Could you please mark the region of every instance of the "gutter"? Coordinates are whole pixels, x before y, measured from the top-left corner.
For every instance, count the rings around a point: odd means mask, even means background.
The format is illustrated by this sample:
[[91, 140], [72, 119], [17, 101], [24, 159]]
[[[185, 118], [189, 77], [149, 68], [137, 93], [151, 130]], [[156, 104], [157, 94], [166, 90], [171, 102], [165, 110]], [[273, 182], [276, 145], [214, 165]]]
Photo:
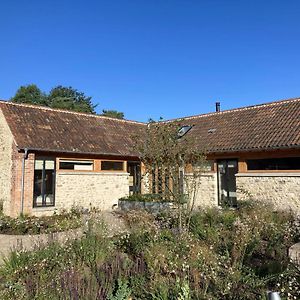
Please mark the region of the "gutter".
[[84, 155], [99, 155], [117, 157], [126, 157], [139, 158], [138, 154], [136, 155], [125, 154], [107, 153], [103, 152], [99, 153], [95, 152], [82, 152], [66, 150], [61, 151], [61, 150], [48, 149], [42, 148], [20, 148], [19, 146], [18, 150], [29, 151], [29, 150], [35, 152], [47, 152], [58, 153], [62, 153]]
[[208, 155], [213, 155], [226, 154], [228, 153], [233, 154], [237, 153], [254, 152], [269, 152], [279, 150], [296, 150], [300, 149], [300, 145], [293, 145], [291, 146], [279, 146], [264, 148], [256, 148], [232, 149], [227, 149], [221, 150], [223, 149], [218, 150], [208, 151], [205, 153]]
[[22, 215], [24, 212], [24, 194], [25, 178], [25, 162], [28, 157], [28, 148], [25, 148], [24, 151], [22, 163], [22, 168], [21, 185], [21, 205], [20, 214]]

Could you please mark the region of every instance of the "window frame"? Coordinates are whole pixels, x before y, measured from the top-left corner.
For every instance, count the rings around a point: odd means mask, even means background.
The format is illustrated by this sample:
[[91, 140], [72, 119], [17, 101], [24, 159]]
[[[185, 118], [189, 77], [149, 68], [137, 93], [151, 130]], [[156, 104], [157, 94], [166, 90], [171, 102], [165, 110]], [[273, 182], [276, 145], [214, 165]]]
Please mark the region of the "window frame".
[[[63, 157], [57, 157], [56, 160], [56, 171], [59, 173], [113, 173], [111, 172], [118, 173], [122, 172], [126, 173], [127, 171], [127, 160], [113, 159], [108, 159], [80, 158], [76, 157], [78, 158], [67, 157], [69, 158]], [[60, 169], [60, 161], [69, 161], [92, 161], [93, 163], [93, 170], [80, 170], [64, 169]], [[102, 161], [118, 162], [122, 162], [123, 166], [122, 170], [103, 170], [101, 169], [102, 163]]]
[[[100, 161], [99, 168], [100, 166], [100, 171], [103, 172], [127, 172], [127, 161], [121, 160], [104, 159], [101, 159]], [[114, 162], [120, 162], [124, 165], [123, 166], [122, 170], [102, 170], [102, 163], [103, 161]]]
[[291, 159], [296, 158], [300, 158], [297, 156], [285, 156], [283, 157], [261, 157], [245, 159], [243, 163], [245, 164], [245, 171], [248, 173], [300, 173], [300, 169], [294, 169], [296, 170], [290, 169], [265, 169], [249, 170], [248, 167], [248, 161], [251, 160], [264, 160], [275, 159], [273, 160], [279, 159], [283, 159], [287, 158]]
[[[71, 158], [58, 158], [57, 161], [57, 170], [64, 172], [94, 172], [95, 170], [95, 160], [93, 159], [89, 159]], [[62, 161], [73, 161], [84, 162], [84, 161], [88, 162], [92, 162], [92, 166], [93, 166], [92, 170], [84, 170], [66, 169], [61, 169], [60, 166], [60, 162]]]
[[[35, 176], [35, 162], [41, 160], [43, 161], [42, 178], [42, 205], [37, 205], [37, 202], [35, 198], [35, 177], [34, 175], [33, 178], [33, 205], [32, 207], [36, 209], [40, 208], [55, 207], [55, 203], [56, 181], [56, 175], [57, 171], [56, 166], [56, 158], [54, 157], [35, 157], [34, 162], [34, 174]], [[53, 185], [52, 189], [53, 195], [53, 200], [51, 205], [46, 205], [45, 202], [45, 198], [44, 200], [45, 193], [44, 189], [45, 189], [44, 183], [45, 175], [45, 170], [46, 172], [45, 165], [47, 160], [49, 161], [53, 161], [54, 165], [53, 172]]]

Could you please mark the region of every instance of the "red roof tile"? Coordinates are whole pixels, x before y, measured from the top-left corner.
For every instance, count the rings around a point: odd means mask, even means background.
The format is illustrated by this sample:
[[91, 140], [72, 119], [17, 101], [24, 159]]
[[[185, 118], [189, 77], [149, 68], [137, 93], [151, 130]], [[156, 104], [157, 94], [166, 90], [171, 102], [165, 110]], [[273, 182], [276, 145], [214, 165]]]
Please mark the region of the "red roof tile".
[[73, 112], [23, 104], [17, 104], [0, 100], [0, 106], [11, 130], [17, 144], [20, 149], [34, 149], [44, 151], [101, 154], [127, 156], [137, 156], [133, 148], [133, 135], [140, 135], [146, 124], [133, 121], [122, 120], [89, 114]]
[[[0, 101], [0, 106], [14, 136], [16, 143], [21, 150], [26, 148], [47, 151], [100, 154], [127, 156], [137, 156], [133, 148], [133, 135], [143, 135], [146, 124], [133, 121], [121, 120], [100, 116], [34, 106], [23, 104], [17, 104], [4, 101]], [[199, 149], [217, 153], [226, 152], [265, 150], [284, 148], [300, 148], [300, 99], [291, 99], [276, 102], [224, 111], [177, 119], [186, 125], [194, 125], [185, 138], [195, 138]]]
[[206, 114], [183, 118], [181, 122], [187, 125], [194, 125], [189, 133], [191, 138], [195, 138], [199, 149], [205, 149], [209, 152], [213, 153], [239, 151], [267, 150], [283, 148], [300, 148], [300, 99], [290, 99], [259, 105]]

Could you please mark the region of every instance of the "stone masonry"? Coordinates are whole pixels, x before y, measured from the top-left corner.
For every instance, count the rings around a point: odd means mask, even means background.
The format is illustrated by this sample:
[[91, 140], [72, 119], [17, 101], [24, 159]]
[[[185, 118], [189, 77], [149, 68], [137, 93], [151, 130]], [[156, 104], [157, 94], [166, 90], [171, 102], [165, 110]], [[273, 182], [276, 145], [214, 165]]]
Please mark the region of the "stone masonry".
[[3, 204], [3, 209], [5, 214], [10, 214], [11, 188], [11, 171], [12, 161], [11, 156], [12, 158], [12, 146], [14, 142], [12, 134], [4, 117], [2, 111], [0, 111], [0, 200]]
[[273, 204], [276, 209], [291, 209], [299, 213], [300, 213], [300, 173], [245, 173], [236, 175], [237, 185], [237, 194], [238, 200], [247, 200], [245, 199], [267, 202], [269, 202]]
[[[195, 183], [197, 184], [196, 193], [194, 199], [194, 205], [195, 209], [217, 206], [218, 205], [217, 184], [217, 173], [209, 172], [201, 174], [197, 179], [192, 179], [192, 180], [188, 179], [187, 179], [187, 183], [188, 181], [193, 182], [195, 182], [190, 184], [195, 187]], [[192, 177], [192, 175], [187, 174], [184, 176], [188, 177]], [[188, 194], [193, 194], [192, 189], [193, 191], [193, 187]], [[187, 191], [190, 189], [186, 189]]]
[[118, 199], [129, 194], [128, 173], [104, 172], [99, 173], [81, 172], [80, 173], [74, 172], [61, 172], [56, 174], [56, 185], [55, 208], [59, 210], [64, 209], [69, 209], [73, 206], [79, 206], [87, 208], [92, 207], [96, 207], [102, 210], [112, 210], [113, 205], [118, 204]]

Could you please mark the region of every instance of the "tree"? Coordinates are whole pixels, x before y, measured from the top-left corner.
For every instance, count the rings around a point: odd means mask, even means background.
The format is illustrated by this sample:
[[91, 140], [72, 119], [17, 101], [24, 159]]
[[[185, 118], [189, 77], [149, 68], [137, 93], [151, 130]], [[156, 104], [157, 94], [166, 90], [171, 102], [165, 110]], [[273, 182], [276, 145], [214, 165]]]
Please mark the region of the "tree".
[[112, 117], [110, 118], [124, 119], [124, 114], [123, 112], [119, 112], [115, 110], [103, 110], [102, 113], [103, 116]]
[[185, 225], [188, 226], [192, 212], [194, 208], [195, 200], [199, 186], [201, 174], [204, 172], [206, 160], [205, 153], [197, 147], [195, 138], [190, 138], [189, 133], [184, 134], [185, 132], [180, 121], [176, 122], [152, 122], [146, 128], [141, 141], [141, 137], [136, 137], [136, 149], [145, 168], [145, 172], [142, 178], [148, 183], [147, 190], [160, 195], [161, 199], [172, 201], [177, 208], [179, 224], [181, 230]]
[[84, 92], [80, 92], [76, 89], [69, 87], [57, 86], [51, 90], [47, 98], [49, 106], [53, 108], [66, 109], [79, 112], [90, 113], [95, 113], [95, 109], [96, 105], [93, 105], [91, 101], [91, 97], [85, 96]]
[[16, 103], [24, 103], [36, 105], [41, 105], [48, 106], [47, 103], [47, 98], [45, 94], [34, 84], [32, 84], [25, 86], [21, 86], [17, 91], [15, 95], [9, 100]]

